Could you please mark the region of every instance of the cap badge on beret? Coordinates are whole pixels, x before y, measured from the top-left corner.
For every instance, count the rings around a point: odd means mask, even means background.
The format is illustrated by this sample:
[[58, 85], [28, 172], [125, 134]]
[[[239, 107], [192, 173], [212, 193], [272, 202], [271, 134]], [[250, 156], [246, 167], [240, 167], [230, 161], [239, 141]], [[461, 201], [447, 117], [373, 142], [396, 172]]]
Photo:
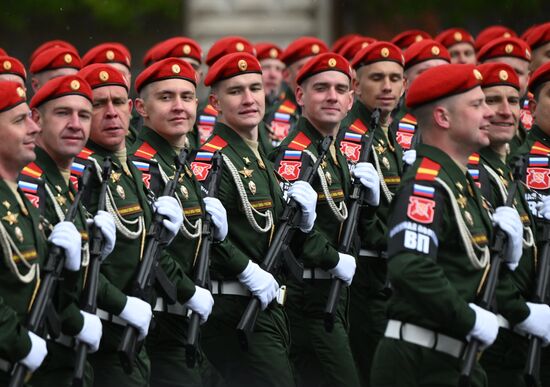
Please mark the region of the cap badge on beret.
[[458, 42], [462, 41], [463, 37], [461, 32], [455, 32], [454, 35], [454, 40]]
[[269, 52], [269, 56], [272, 58], [277, 58], [277, 50], [275, 48], [271, 48]]
[[3, 62], [3, 68], [6, 70], [10, 70], [12, 67], [11, 61], [7, 60]]
[[503, 35], [504, 38], [510, 38], [511, 36], [512, 35], [508, 32], [505, 32]]
[[19, 87], [16, 90], [19, 97], [22, 98], [26, 98], [26, 94], [23, 88]]
[[179, 74], [181, 71], [181, 69], [179, 65], [177, 64], [173, 64], [171, 68], [172, 72], [175, 74]]
[[505, 81], [509, 78], [509, 76], [506, 70], [500, 70], [499, 72], [499, 76], [500, 80]]
[[432, 54], [438, 56], [440, 54], [440, 50], [439, 47], [435, 46], [432, 46], [431, 50]]
[[330, 58], [328, 61], [328, 66], [331, 67], [331, 68], [336, 66], [337, 62], [335, 58]]
[[417, 36], [416, 34], [415, 41], [418, 42], [423, 40], [423, 39], [422, 35], [418, 34]]
[[507, 54], [511, 54], [512, 53], [514, 48], [512, 44], [507, 44], [505, 47], [505, 51]]
[[237, 42], [239, 43], [236, 43], [235, 47], [238, 52], [240, 52], [244, 51], [244, 47], [245, 48], [243, 43], [241, 42]]
[[370, 44], [368, 42], [364, 42], [361, 44], [361, 48], [364, 48], [368, 46]]
[[389, 56], [390, 52], [388, 48], [385, 47], [381, 49], [380, 53], [382, 57], [387, 58]]
[[476, 79], [480, 81], [483, 80], [483, 77], [479, 70], [475, 69], [474, 68], [473, 73]]
[[113, 60], [115, 57], [115, 55], [113, 51], [112, 50], [108, 50], [106, 53], [106, 56], [107, 60]]
[[73, 59], [71, 55], [72, 54], [67, 53], [66, 55], [65, 53], [64, 59], [65, 63], [71, 63]]
[[80, 83], [79, 81], [75, 79], [76, 80], [72, 80], [70, 84], [70, 88], [73, 90], [79, 90], [80, 88]]
[[187, 44], [186, 43], [183, 47], [183, 52], [186, 56], [187, 55], [191, 52], [191, 47]]
[[109, 75], [108, 72], [103, 70], [104, 71], [100, 71], [99, 75], [99, 79], [104, 82], [105, 82], [109, 79]]
[[318, 54], [320, 50], [320, 48], [318, 44], [313, 44], [311, 47], [311, 52], [314, 54]]
[[242, 71], [246, 71], [248, 67], [246, 60], [242, 59], [238, 61], [238, 68]]

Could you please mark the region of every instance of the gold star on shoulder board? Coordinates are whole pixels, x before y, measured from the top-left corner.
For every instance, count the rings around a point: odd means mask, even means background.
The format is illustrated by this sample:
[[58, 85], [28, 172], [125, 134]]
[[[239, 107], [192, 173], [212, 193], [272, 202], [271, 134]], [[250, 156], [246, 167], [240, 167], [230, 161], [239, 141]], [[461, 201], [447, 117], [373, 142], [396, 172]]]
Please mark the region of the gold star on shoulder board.
[[9, 225], [17, 224], [18, 222], [18, 218], [19, 214], [15, 213], [15, 214], [10, 211], [6, 212], [8, 213], [1, 219], [9, 223]]
[[245, 178], [250, 178], [252, 175], [254, 171], [255, 170], [244, 168], [238, 172]]
[[110, 177], [113, 183], [117, 183], [120, 179], [122, 174], [123, 173], [117, 172], [112, 171]]

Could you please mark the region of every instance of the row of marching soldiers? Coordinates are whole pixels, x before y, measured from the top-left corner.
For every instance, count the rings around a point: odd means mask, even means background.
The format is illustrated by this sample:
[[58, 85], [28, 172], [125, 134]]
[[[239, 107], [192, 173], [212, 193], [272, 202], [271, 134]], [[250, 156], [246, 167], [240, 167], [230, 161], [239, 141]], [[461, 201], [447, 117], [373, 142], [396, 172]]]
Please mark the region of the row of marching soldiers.
[[[207, 105], [197, 119], [199, 74], [188, 61], [173, 56], [153, 61], [135, 80], [136, 100], [129, 99], [129, 76], [108, 63], [89, 64], [75, 74], [59, 76], [39, 84], [28, 104], [23, 84], [17, 79], [0, 81], [1, 176], [0, 237], [4, 267], [1, 286], [0, 378], [5, 385], [190, 386], [202, 385], [303, 386], [392, 386], [437, 385], [512, 386], [548, 384], [548, 353], [539, 347], [550, 342], [550, 308], [546, 305], [550, 204], [545, 195], [550, 186], [550, 63], [533, 68], [531, 48], [519, 38], [502, 37], [491, 41], [477, 53], [482, 65], [454, 64], [444, 44], [426, 38], [404, 50], [390, 42], [361, 42], [350, 62], [316, 38], [299, 38], [282, 53], [288, 67], [288, 88], [274, 106], [272, 123], [264, 123], [267, 81], [262, 79], [262, 66], [241, 38], [230, 37], [209, 51], [214, 58], [203, 83], [211, 88]], [[48, 69], [35, 68], [33, 74], [62, 69], [79, 58], [65, 48], [52, 47], [40, 58]], [[527, 134], [519, 130], [521, 104], [529, 88], [533, 127]], [[536, 50], [550, 43], [548, 24], [529, 34], [538, 38]], [[520, 78], [511, 65], [531, 65], [531, 77]], [[96, 51], [98, 57], [115, 59], [116, 46]], [[198, 345], [191, 340], [193, 321], [201, 321]], [[3, 70], [19, 69], [20, 62], [3, 58]], [[459, 43], [468, 36], [463, 30], [449, 34]], [[140, 115], [133, 127], [130, 122], [133, 108]], [[186, 42], [180, 51], [189, 54], [194, 49]], [[201, 141], [201, 126], [212, 131]], [[197, 269], [206, 265], [206, 276]]]

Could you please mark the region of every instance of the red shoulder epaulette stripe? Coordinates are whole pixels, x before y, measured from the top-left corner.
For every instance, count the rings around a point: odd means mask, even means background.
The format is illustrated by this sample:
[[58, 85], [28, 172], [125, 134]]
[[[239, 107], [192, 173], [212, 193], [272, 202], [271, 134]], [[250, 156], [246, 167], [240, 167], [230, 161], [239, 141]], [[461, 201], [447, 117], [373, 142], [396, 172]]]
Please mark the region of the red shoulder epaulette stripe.
[[550, 148], [544, 145], [538, 141], [536, 141], [532, 146], [530, 152], [530, 154], [534, 154], [548, 156], [550, 153]]
[[470, 155], [468, 160], [468, 164], [477, 165], [479, 164], [480, 158], [479, 154], [478, 153], [474, 153]]
[[25, 166], [21, 172], [21, 174], [35, 178], [40, 178], [43, 173], [43, 170], [37, 165], [33, 162], [32, 162]]
[[408, 113], [399, 121], [402, 122], [416, 125], [417, 123], [417, 121], [415, 117]]
[[203, 112], [206, 114], [216, 117], [218, 116], [218, 111], [215, 109], [214, 109], [212, 105], [208, 104], [204, 109]]
[[87, 160], [94, 152], [91, 150], [87, 148], [83, 148], [79, 154], [75, 157]]
[[289, 148], [293, 150], [303, 150], [307, 148], [311, 143], [311, 141], [303, 132], [299, 132], [295, 137], [289, 144]]
[[423, 180], [434, 181], [437, 176], [441, 167], [439, 164], [427, 158], [423, 158], [421, 162], [416, 174], [415, 179], [418, 180]]
[[283, 112], [289, 114], [294, 114], [297, 108], [297, 107], [294, 103], [289, 100], [284, 100], [281, 104], [278, 109], [278, 111]]
[[358, 118], [350, 125], [349, 129], [356, 133], [363, 135], [364, 134], [368, 132], [368, 129], [366, 125]]
[[218, 150], [222, 150], [226, 145], [227, 147], [227, 142], [222, 138], [220, 136], [216, 135], [209, 141], [202, 146], [201, 149], [207, 151], [214, 152]]
[[154, 148], [150, 147], [152, 146], [146, 142], [143, 142], [141, 146], [138, 148], [134, 154], [135, 156], [150, 160], [154, 157], [157, 152]]

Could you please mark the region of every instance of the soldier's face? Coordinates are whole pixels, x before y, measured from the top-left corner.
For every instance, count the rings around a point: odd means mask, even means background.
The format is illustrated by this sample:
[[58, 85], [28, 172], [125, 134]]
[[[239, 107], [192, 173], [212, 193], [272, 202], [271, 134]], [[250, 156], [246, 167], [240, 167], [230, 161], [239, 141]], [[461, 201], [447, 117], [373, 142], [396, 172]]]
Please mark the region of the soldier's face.
[[2, 141], [0, 141], [0, 164], [3, 170], [15, 171], [14, 179], [18, 171], [27, 164], [35, 159], [35, 151], [34, 153], [36, 138], [41, 129], [36, 124], [31, 118], [30, 110], [27, 104], [23, 103], [7, 111], [0, 113], [0, 127], [2, 134]]
[[252, 73], [236, 76], [220, 82], [216, 86], [217, 91], [209, 96], [209, 100], [211, 104], [219, 113], [218, 119], [236, 131], [249, 131], [257, 126], [263, 118], [265, 111], [265, 96], [261, 74]]
[[403, 68], [397, 63], [388, 61], [379, 61], [359, 68], [357, 72], [357, 78], [354, 84], [355, 93], [360, 101], [370, 110], [377, 108], [381, 109], [383, 113], [390, 113], [397, 105], [404, 91], [405, 83], [403, 72]]
[[284, 63], [277, 59], [265, 59], [260, 61], [262, 68], [262, 77], [265, 91], [266, 95], [274, 94], [278, 93], [281, 87], [283, 76]]
[[108, 150], [113, 151], [120, 150], [125, 148], [125, 138], [128, 131], [132, 106], [132, 102], [128, 97], [127, 91], [122, 86], [106, 86], [93, 89], [93, 101], [92, 120], [90, 138], [94, 142]]
[[529, 63], [525, 60], [519, 58], [507, 57], [500, 57], [496, 58], [491, 58], [483, 63], [497, 63], [495, 62], [505, 63], [511, 66], [519, 77], [520, 97], [525, 96], [527, 92], [529, 77]]
[[430, 68], [446, 64], [448, 64], [448, 62], [442, 59], [431, 59], [426, 61], [425, 61], [412, 66], [405, 71], [405, 75], [407, 82], [407, 87], [409, 87], [420, 74], [424, 72]]
[[540, 90], [538, 94], [538, 99], [534, 105], [533, 114], [535, 122], [546, 134], [550, 134], [550, 82], [547, 82], [542, 85]]
[[485, 99], [487, 104], [494, 114], [490, 120], [489, 137], [492, 144], [502, 144], [510, 141], [515, 134], [519, 123], [520, 107], [520, 99], [518, 90], [510, 86], [495, 86], [483, 89], [485, 95]]
[[477, 62], [474, 48], [471, 44], [467, 43], [459, 43], [451, 46], [448, 50], [451, 57], [451, 63], [462, 64], [476, 64]]
[[140, 115], [144, 116], [144, 123], [162, 136], [170, 143], [174, 145], [179, 143], [181, 138], [191, 131], [196, 120], [197, 102], [194, 85], [186, 80], [178, 79], [168, 79], [166, 80], [154, 82], [146, 86], [147, 90], [143, 93], [144, 99], [136, 99], [136, 109]]
[[64, 166], [68, 163], [82, 150], [89, 138], [92, 115], [92, 105], [89, 100], [81, 96], [73, 95], [69, 95], [46, 102], [39, 110], [33, 109], [33, 118], [37, 123], [41, 127], [42, 131], [37, 140], [38, 144], [59, 164]]
[[351, 108], [353, 103], [353, 93], [351, 89], [350, 80], [346, 75], [338, 71], [325, 71], [307, 78], [296, 90], [296, 99], [299, 105], [302, 106], [302, 114], [318, 129], [324, 129], [331, 130], [332, 127], [339, 124]]
[[529, 68], [532, 73], [545, 63], [550, 62], [550, 42], [549, 42], [537, 48], [532, 51], [532, 60]]

